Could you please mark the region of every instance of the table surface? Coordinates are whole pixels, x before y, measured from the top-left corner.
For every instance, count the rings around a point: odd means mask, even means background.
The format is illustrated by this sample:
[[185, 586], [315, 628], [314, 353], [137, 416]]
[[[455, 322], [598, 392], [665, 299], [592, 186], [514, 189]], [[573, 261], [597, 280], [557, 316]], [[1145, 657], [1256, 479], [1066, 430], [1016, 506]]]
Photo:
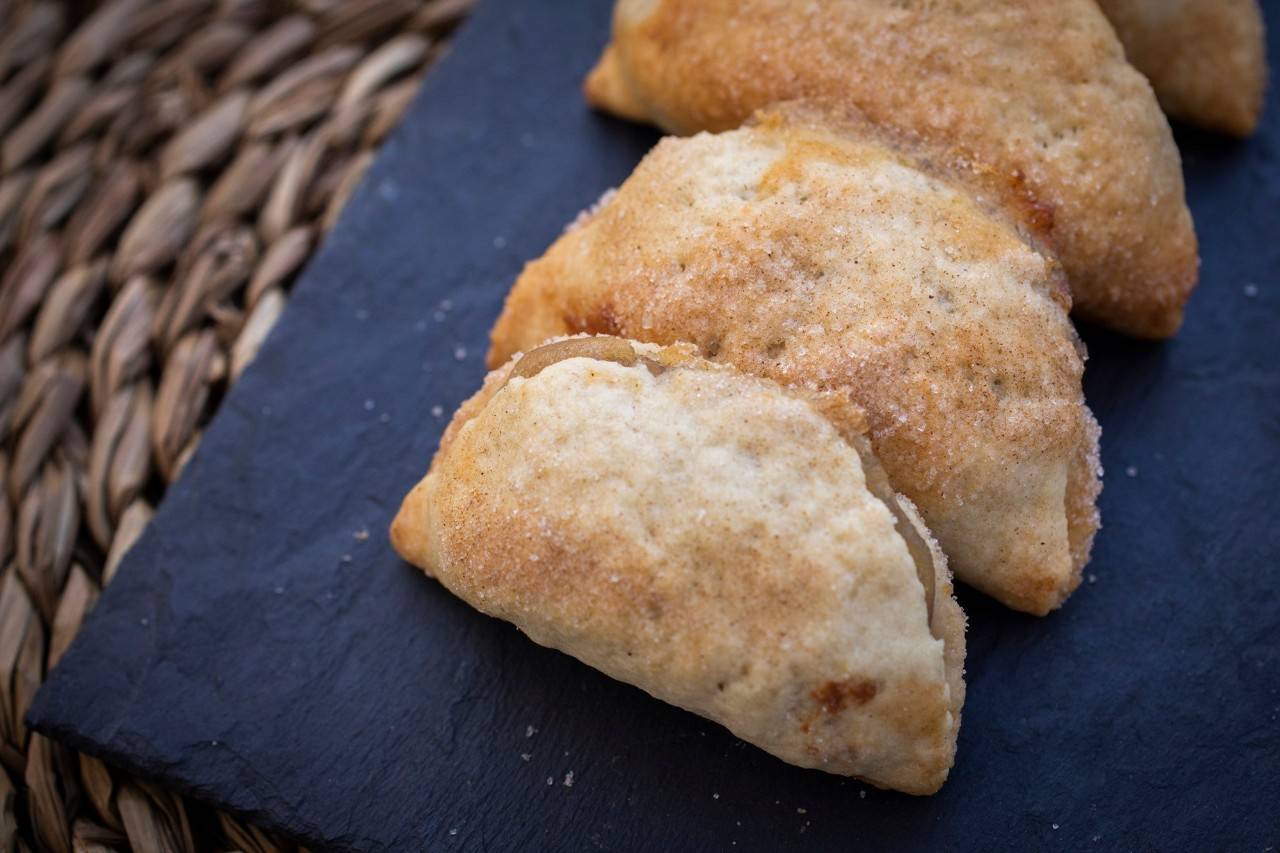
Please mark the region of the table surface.
[[1179, 338], [1159, 346], [1088, 330], [1087, 397], [1103, 426], [1103, 524], [1086, 582], [1063, 610], [1043, 620], [1012, 613], [962, 589], [970, 621], [967, 699], [956, 767], [940, 795], [917, 799], [783, 764], [709, 723], [599, 674], [470, 609], [393, 555], [384, 532], [401, 496], [426, 468], [448, 414], [480, 384], [488, 329], [524, 260], [538, 256], [576, 212], [626, 176], [656, 135], [588, 112], [579, 83], [608, 33], [608, 2], [485, 0], [376, 162], [340, 223], [298, 284], [285, 315], [253, 366], [229, 395], [192, 461], [37, 699], [29, 717], [34, 727], [80, 749], [311, 843], [334, 849], [583, 848], [769, 849], [864, 846], [901, 849], [1259, 849], [1280, 843], [1280, 526], [1272, 524], [1280, 463], [1280, 106], [1275, 86], [1259, 136], [1242, 143], [1179, 129], [1190, 196], [1202, 243], [1202, 280]]

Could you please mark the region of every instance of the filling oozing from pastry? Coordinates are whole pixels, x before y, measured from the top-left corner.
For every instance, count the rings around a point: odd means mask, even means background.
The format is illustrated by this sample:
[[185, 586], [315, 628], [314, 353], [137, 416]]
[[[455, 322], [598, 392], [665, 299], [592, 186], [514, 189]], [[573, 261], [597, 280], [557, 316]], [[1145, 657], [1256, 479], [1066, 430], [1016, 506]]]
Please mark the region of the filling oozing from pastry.
[[514, 366], [509, 377], [531, 378], [553, 364], [572, 358], [580, 357], [612, 362], [627, 366], [640, 362], [654, 375], [658, 375], [666, 369], [666, 365], [647, 357], [637, 354], [629, 342], [620, 338], [602, 335], [553, 341], [527, 352]]

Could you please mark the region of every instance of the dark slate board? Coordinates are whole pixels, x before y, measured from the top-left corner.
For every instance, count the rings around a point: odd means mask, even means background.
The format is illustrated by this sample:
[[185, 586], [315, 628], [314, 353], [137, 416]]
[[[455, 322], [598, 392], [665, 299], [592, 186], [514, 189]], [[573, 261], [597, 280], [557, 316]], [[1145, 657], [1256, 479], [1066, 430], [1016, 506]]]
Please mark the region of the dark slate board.
[[606, 36], [608, 2], [486, 0], [385, 151], [296, 291], [281, 324], [208, 430], [198, 453], [35, 703], [31, 724], [71, 745], [317, 845], [343, 849], [764, 849], [862, 846], [907, 849], [1253, 849], [1280, 844], [1280, 527], [1273, 523], [1280, 466], [1280, 100], [1273, 91], [1265, 129], [1247, 144], [1181, 131], [1192, 201], [1203, 244], [1203, 276], [1181, 336], [1159, 346], [1085, 330], [1092, 351], [1086, 393], [1104, 427], [1104, 522], [1087, 582], [1064, 610], [1044, 620], [1015, 615], [968, 591], [961, 595], [971, 617], [969, 687], [957, 767], [941, 795], [920, 800], [782, 764], [709, 723], [653, 700], [472, 611], [393, 556], [383, 533], [400, 497], [425, 469], [447, 414], [480, 383], [487, 330], [523, 260], [537, 256], [576, 212], [624, 177], [655, 136], [587, 112], [578, 83]]

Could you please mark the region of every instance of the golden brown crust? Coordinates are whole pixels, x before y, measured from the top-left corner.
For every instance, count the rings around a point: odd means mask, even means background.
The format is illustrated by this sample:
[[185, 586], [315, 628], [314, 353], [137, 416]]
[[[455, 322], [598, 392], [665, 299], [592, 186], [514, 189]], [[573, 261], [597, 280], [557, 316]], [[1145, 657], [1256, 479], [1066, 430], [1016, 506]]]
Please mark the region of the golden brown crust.
[[964, 618], [952, 595], [945, 558], [921, 527], [932, 553], [938, 605], [931, 634], [920, 580], [892, 513], [864, 485], [860, 456], [802, 393], [676, 352], [672, 359], [640, 343], [637, 350], [671, 368], [655, 374], [638, 360], [630, 365], [581, 357], [551, 363], [529, 378], [513, 376], [509, 365], [489, 376], [482, 391], [459, 411], [427, 477], [407, 496], [390, 532], [397, 551], [485, 613], [512, 621], [539, 643], [557, 648], [663, 699], [719, 721], [744, 738], [792, 763], [865, 778], [875, 784], [919, 794], [937, 791], [952, 764], [963, 696]]
[[1113, 24], [1131, 62], [1148, 77], [1162, 106], [1171, 116], [1238, 136], [1250, 136], [1256, 129], [1263, 103], [1267, 79], [1265, 34], [1262, 12], [1255, 0], [1099, 0], [1100, 6]]
[[597, 63], [584, 82], [584, 94], [592, 100], [608, 104], [610, 111], [622, 118], [637, 122], [649, 122], [651, 114], [645, 106], [635, 101], [631, 89], [623, 82], [622, 71], [618, 66], [616, 53], [611, 46], [607, 46]]
[[[931, 174], [968, 189], [977, 205], [995, 217], [1003, 219], [1039, 252], [1049, 258], [1056, 256], [1057, 249], [1053, 242], [1054, 211], [1051, 206], [1042, 203], [1030, 189], [1021, 173], [1004, 174], [981, 162], [953, 140], [938, 140], [872, 122], [861, 111], [851, 107], [821, 107], [812, 102], [788, 101], [772, 105], [753, 114], [744, 126], [780, 129], [806, 127], [817, 137], [836, 135], [877, 143]], [[1066, 277], [1055, 269], [1052, 279], [1055, 299], [1068, 311], [1072, 307]]]
[[1116, 36], [1092, 0], [972, 2], [957, 0], [910, 5], [884, 0], [825, 0], [804, 4], [773, 0], [623, 0], [616, 7], [613, 42], [586, 85], [592, 103], [630, 117], [641, 114], [668, 130], [680, 134], [737, 127], [758, 108], [795, 98], [862, 111], [872, 122], [957, 148], [1010, 183], [1024, 183], [1041, 209], [1052, 212], [1052, 235], [1070, 279], [1078, 315], [1135, 335], [1158, 338], [1174, 334], [1199, 271], [1195, 236], [1185, 203], [1179, 156], [1147, 82], [1126, 62]]
[[[950, 558], [959, 577], [1019, 609], [1041, 614], [1059, 605], [1076, 586], [1097, 525], [1096, 428], [1082, 399], [1079, 343], [1062, 307], [1059, 271], [1013, 225], [913, 160], [878, 143], [778, 115], [736, 132], [662, 141], [616, 194], [523, 271], [493, 332], [492, 366], [550, 337], [581, 332], [612, 334], [662, 343], [690, 341], [715, 360], [786, 383], [822, 390], [864, 408], [873, 444], [895, 487], [914, 501]], [[846, 415], [831, 403], [828, 415], [838, 426]]]

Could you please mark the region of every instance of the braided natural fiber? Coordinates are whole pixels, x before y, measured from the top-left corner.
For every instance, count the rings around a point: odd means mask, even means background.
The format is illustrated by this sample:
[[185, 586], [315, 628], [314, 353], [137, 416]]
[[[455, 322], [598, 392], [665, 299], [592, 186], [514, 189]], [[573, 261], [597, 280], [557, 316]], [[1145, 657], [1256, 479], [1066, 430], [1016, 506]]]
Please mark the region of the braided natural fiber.
[[291, 279], [329, 228], [381, 142], [400, 117], [470, 0], [111, 0], [105, 3], [0, 1], [0, 566], [0, 850], [276, 850], [278, 844], [258, 830], [189, 803], [26, 731], [23, 717], [46, 672], [54, 665], [194, 448], [222, 393], [249, 363], [282, 310]]

